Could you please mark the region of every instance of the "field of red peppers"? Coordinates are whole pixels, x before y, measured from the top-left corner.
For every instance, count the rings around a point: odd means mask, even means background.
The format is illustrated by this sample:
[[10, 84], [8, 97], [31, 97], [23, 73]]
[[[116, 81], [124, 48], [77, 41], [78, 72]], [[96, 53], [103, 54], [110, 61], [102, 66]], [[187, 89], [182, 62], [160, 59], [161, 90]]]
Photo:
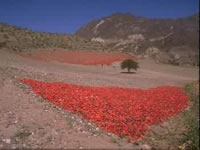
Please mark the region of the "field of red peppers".
[[35, 80], [27, 79], [21, 79], [21, 81], [31, 86], [32, 90], [37, 94], [41, 96], [55, 105], [60, 107], [70, 112], [80, 115], [85, 119], [89, 120], [93, 122], [106, 131], [111, 132], [119, 136], [128, 136], [135, 140], [143, 137], [149, 126], [159, 123], [166, 119], [179, 113], [188, 106], [188, 97], [181, 88], [170, 86], [163, 86], [155, 88], [147, 89], [147, 90], [131, 88], [107, 87], [93, 87], [60, 83], [51, 83], [43, 82]]
[[130, 56], [129, 55], [115, 52], [110, 53], [100, 52], [95, 52], [83, 51], [85, 52], [79, 51], [64, 51], [61, 50], [57, 51], [46, 51], [32, 52], [28, 52], [20, 53], [19, 55], [24, 57], [33, 59], [37, 60], [46, 61], [54, 61], [73, 64], [91, 65], [95, 65], [104, 64], [109, 65], [116, 61], [121, 61], [128, 58], [136, 59], [136, 57]]

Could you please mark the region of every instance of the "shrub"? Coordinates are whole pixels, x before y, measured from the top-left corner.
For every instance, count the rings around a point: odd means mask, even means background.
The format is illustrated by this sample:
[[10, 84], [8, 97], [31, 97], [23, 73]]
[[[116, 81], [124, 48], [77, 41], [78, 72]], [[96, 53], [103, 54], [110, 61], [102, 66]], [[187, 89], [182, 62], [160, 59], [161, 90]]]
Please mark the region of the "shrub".
[[131, 59], [128, 59], [124, 60], [121, 64], [121, 69], [123, 69], [127, 68], [128, 72], [129, 73], [131, 69], [137, 70], [139, 67], [137, 62]]
[[6, 47], [6, 42], [0, 42], [0, 48]]
[[190, 100], [190, 109], [184, 114], [187, 131], [183, 140], [184, 143], [187, 143], [187, 149], [195, 150], [199, 150], [199, 90], [198, 86], [197, 89], [191, 84], [185, 86], [185, 91], [189, 94]]

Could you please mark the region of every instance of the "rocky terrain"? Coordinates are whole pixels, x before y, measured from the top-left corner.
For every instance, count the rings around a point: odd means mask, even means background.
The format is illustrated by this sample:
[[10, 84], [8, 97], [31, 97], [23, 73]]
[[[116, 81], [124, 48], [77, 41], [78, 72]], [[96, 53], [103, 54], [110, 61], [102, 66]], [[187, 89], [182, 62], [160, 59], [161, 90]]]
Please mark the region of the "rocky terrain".
[[168, 63], [175, 65], [183, 65], [187, 64], [194, 65], [198, 65], [198, 61], [199, 57], [198, 53], [199, 47], [199, 36], [198, 32], [199, 28], [199, 14], [194, 15], [183, 18], [171, 19], [150, 19], [143, 17], [138, 17], [128, 13], [116, 13], [98, 20], [94, 20], [82, 27], [74, 34], [99, 43], [101, 43], [108, 47], [114, 51], [117, 51], [136, 54], [142, 57], [153, 57], [157, 62]]

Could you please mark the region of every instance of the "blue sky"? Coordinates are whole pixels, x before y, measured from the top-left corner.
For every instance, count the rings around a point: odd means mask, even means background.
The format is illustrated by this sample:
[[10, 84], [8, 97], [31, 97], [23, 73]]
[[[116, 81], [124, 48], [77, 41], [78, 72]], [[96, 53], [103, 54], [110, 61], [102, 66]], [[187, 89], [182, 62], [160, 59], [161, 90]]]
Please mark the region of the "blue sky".
[[137, 16], [144, 16], [150, 18], [174, 18], [186, 16], [199, 12], [198, 4], [199, 5], [198, 0], [0, 0], [0, 22], [11, 24], [23, 27], [31, 28], [32, 30], [48, 32], [61, 33], [74, 33], [78, 28], [94, 19], [98, 19], [109, 15], [113, 13], [120, 12], [129, 12]]

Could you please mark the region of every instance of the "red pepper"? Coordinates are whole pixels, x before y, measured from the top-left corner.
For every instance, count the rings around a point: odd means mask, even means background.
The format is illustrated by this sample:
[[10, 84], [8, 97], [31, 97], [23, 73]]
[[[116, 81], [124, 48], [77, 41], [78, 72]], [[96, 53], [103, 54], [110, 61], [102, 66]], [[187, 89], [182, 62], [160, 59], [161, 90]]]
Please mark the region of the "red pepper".
[[83, 118], [91, 121], [95, 123], [100, 127], [105, 130], [113, 133], [120, 136], [130, 136], [133, 140], [137, 140], [139, 138], [143, 138], [145, 133], [149, 126], [162, 122], [179, 113], [188, 106], [188, 97], [182, 88], [177, 87], [173, 86], [162, 86], [146, 90], [133, 88], [105, 87], [94, 87], [77, 85], [60, 83], [49, 83], [35, 80], [27, 79], [21, 79], [21, 81], [31, 86], [32, 90], [38, 95], [42, 96], [43, 98], [60, 107], [72, 113], [78, 114], [83, 116]]

